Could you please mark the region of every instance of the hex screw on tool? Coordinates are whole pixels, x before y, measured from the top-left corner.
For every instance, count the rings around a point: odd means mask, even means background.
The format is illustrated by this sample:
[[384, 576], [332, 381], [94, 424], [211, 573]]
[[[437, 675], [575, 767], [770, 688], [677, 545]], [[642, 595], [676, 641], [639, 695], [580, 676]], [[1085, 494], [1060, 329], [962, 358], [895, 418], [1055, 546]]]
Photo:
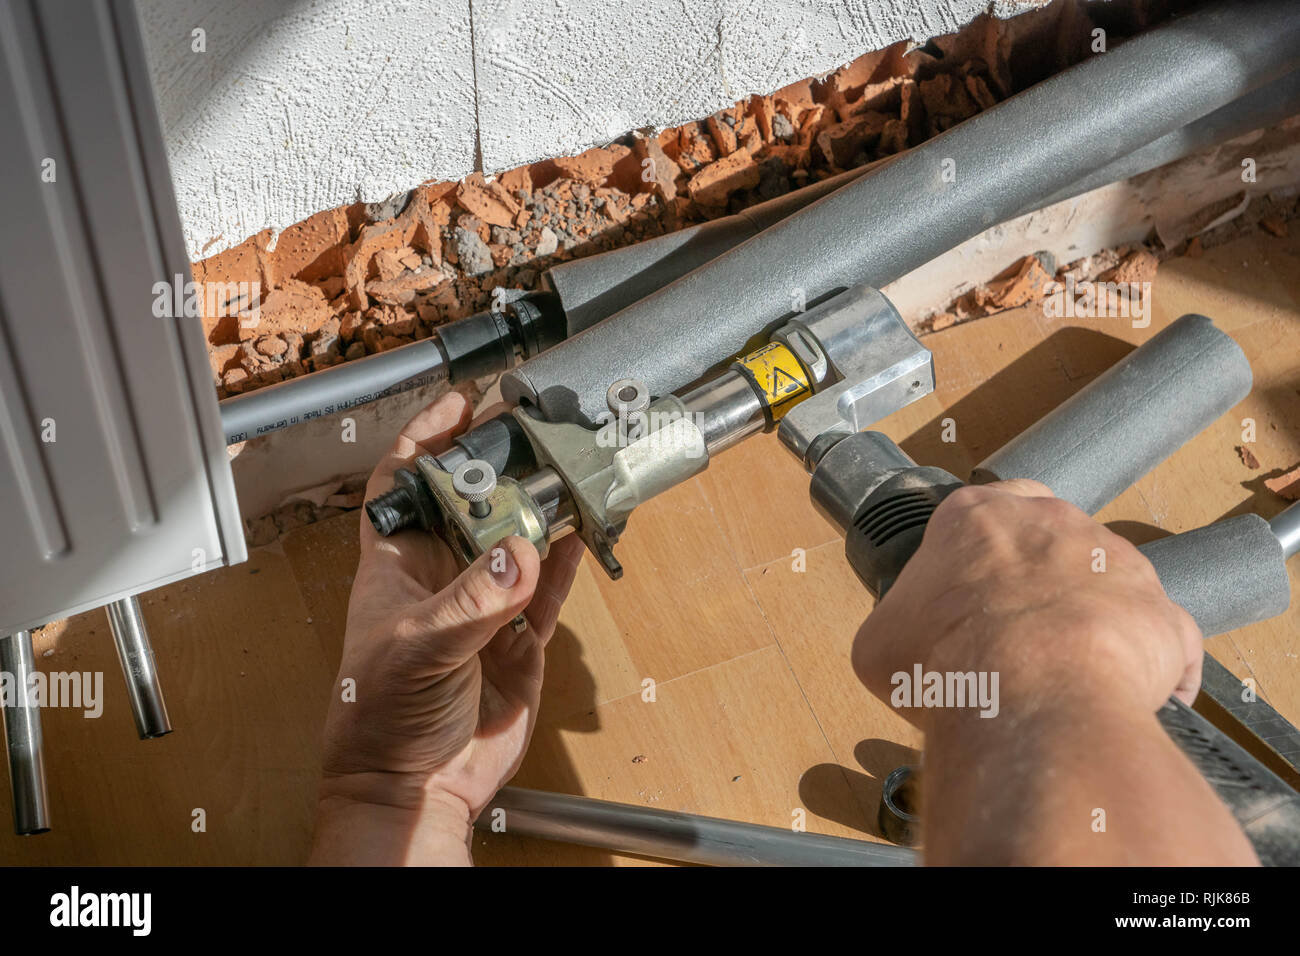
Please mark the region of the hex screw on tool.
[[29, 679], [35, 671], [33, 646], [30, 631], [20, 631], [0, 639], [0, 670], [12, 676], [17, 691], [15, 703], [0, 708], [3, 712], [10, 776], [14, 830], [17, 835], [34, 835], [51, 829], [43, 754], [43, 745], [40, 710], [37, 701], [28, 699]]

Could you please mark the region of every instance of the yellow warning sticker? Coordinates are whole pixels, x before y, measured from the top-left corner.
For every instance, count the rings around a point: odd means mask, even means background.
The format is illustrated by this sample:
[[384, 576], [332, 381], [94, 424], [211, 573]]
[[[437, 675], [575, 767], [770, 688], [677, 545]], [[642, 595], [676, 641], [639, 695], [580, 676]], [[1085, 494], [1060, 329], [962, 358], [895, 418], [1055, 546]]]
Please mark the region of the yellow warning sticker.
[[795, 355], [784, 345], [778, 342], [772, 342], [739, 360], [738, 364], [747, 371], [762, 393], [764, 402], [770, 409], [773, 419], [779, 419], [791, 408], [811, 393], [808, 377]]

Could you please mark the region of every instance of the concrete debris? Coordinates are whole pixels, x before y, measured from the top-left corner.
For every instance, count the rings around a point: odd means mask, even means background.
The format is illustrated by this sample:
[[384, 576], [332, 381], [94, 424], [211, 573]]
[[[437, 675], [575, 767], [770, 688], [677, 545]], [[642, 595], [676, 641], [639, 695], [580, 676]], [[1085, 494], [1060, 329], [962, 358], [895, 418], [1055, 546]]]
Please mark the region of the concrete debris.
[[453, 231], [458, 265], [466, 275], [477, 276], [491, 271], [494, 264], [492, 254], [486, 243], [476, 231], [457, 226]]

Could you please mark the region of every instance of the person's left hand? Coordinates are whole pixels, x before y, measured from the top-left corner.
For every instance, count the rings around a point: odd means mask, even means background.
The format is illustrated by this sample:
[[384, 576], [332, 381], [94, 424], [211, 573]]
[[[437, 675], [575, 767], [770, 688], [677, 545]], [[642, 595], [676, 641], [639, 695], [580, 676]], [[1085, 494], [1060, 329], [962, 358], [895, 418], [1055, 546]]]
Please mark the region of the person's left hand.
[[[576, 535], [556, 541], [544, 563], [531, 543], [520, 537], [507, 538], [460, 573], [450, 547], [428, 531], [410, 530], [382, 538], [362, 514], [360, 537], [361, 556], [351, 594], [339, 683], [327, 717], [321, 798], [313, 862], [468, 862], [467, 843], [471, 822], [520, 765], [535, 723], [543, 674], [544, 651], [584, 550]], [[367, 500], [390, 489], [394, 472], [420, 455], [442, 453], [466, 423], [470, 409], [462, 396], [451, 392], [421, 412], [405, 428], [366, 486]], [[523, 611], [529, 626], [517, 633], [510, 622]]]

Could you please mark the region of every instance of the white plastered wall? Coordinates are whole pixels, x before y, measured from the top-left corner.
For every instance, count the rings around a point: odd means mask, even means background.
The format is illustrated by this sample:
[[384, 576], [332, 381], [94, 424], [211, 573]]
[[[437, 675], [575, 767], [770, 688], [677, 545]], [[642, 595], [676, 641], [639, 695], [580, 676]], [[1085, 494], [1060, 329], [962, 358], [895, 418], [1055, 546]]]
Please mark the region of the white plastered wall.
[[753, 93], [767, 94], [799, 79], [825, 74], [867, 52], [907, 39], [919, 41], [953, 32], [988, 9], [1002, 17], [1043, 5], [1044, 0], [589, 0], [137, 0], [190, 257], [195, 260], [215, 254], [268, 227], [278, 230], [331, 207], [357, 201], [378, 202], [426, 180], [457, 180], [477, 169], [493, 172], [606, 144], [630, 129], [696, 120]]

